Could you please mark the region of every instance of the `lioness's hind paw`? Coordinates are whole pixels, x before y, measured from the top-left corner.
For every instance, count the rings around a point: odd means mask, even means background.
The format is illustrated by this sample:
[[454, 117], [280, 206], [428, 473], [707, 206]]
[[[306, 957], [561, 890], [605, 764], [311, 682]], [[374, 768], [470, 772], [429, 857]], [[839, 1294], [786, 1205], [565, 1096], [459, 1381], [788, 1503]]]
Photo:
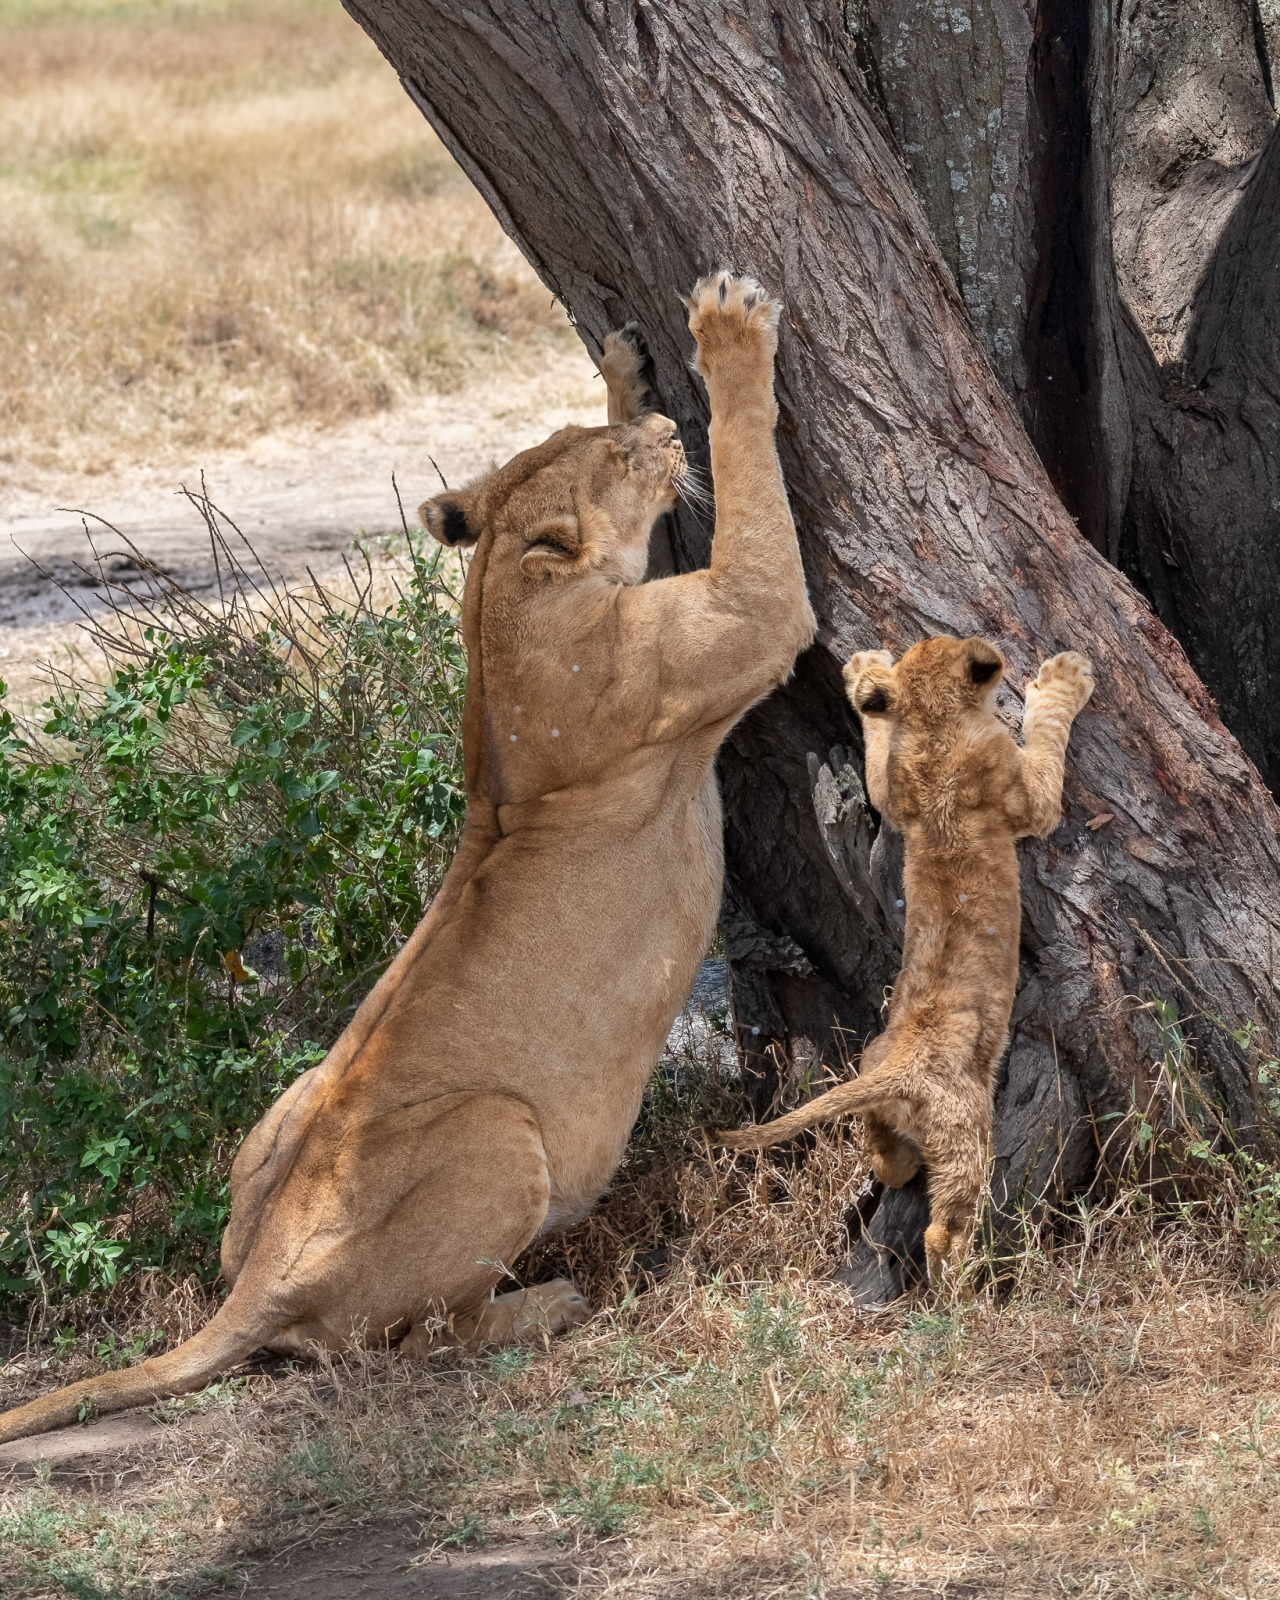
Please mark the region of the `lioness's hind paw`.
[[536, 1295], [547, 1331], [551, 1335], [561, 1334], [588, 1321], [592, 1315], [591, 1306], [569, 1279], [558, 1279], [537, 1287], [531, 1292]]

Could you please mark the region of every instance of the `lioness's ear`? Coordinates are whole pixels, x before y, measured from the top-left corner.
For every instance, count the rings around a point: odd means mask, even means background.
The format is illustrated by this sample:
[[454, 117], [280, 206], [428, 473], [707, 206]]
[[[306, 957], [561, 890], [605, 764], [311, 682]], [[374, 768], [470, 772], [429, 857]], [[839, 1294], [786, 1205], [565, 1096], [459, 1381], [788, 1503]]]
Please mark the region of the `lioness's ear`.
[[527, 536], [530, 540], [520, 561], [521, 570], [526, 576], [565, 579], [584, 575], [601, 562], [612, 529], [605, 514], [596, 507], [579, 503], [577, 515], [565, 514], [548, 519], [531, 530]]
[[530, 541], [520, 560], [521, 571], [528, 577], [569, 577], [582, 569], [582, 541], [578, 518], [569, 514], [549, 519], [532, 529], [529, 536]]
[[964, 649], [968, 679], [975, 688], [985, 688], [993, 687], [1003, 670], [1003, 659], [998, 650], [987, 641], [979, 637], [973, 637], [964, 641]]
[[450, 547], [461, 547], [475, 544], [481, 530], [473, 525], [469, 496], [457, 493], [445, 493], [422, 504], [419, 509], [420, 520], [428, 532], [441, 543]]

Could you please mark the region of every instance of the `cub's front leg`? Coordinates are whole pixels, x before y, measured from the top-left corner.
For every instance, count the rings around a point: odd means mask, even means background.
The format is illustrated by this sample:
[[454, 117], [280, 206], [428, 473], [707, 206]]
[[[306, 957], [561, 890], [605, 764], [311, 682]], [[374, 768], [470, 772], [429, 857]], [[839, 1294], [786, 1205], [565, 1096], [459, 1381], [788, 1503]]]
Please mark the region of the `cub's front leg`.
[[863, 733], [867, 797], [878, 812], [897, 827], [889, 795], [888, 768], [893, 720], [892, 694], [893, 688], [893, 660], [889, 651], [877, 650], [856, 653], [845, 666], [843, 676], [848, 700], [859, 715]]
[[1078, 652], [1063, 652], [1044, 662], [1038, 674], [1026, 691], [1023, 724], [1024, 747], [1020, 753], [1020, 780], [1014, 803], [1014, 822], [1019, 832], [1042, 836], [1052, 831], [1060, 819], [1065, 755], [1073, 720], [1090, 698], [1095, 686], [1091, 662]]

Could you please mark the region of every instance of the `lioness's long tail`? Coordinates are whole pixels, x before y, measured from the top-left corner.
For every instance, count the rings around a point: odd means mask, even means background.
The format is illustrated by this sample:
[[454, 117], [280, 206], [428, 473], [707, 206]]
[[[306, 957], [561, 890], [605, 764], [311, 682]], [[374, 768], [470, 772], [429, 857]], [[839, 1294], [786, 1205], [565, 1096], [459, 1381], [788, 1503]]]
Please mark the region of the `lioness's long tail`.
[[127, 1409], [198, 1390], [251, 1354], [275, 1330], [275, 1325], [246, 1325], [237, 1315], [231, 1297], [206, 1326], [174, 1350], [130, 1368], [82, 1380], [0, 1415], [0, 1444], [71, 1424], [84, 1417]]
[[880, 1074], [883, 1068], [839, 1086], [772, 1122], [737, 1130], [720, 1131], [712, 1136], [714, 1143], [731, 1149], [754, 1149], [767, 1147], [780, 1143], [821, 1122], [843, 1115], [861, 1112], [871, 1108], [884, 1094], [885, 1086]]

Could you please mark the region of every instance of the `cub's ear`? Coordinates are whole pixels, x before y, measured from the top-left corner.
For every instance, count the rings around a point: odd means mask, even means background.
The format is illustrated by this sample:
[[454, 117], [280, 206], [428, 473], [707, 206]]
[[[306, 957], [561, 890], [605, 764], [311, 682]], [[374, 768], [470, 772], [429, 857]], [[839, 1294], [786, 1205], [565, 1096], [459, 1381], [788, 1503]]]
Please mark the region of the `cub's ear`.
[[862, 715], [875, 716], [888, 714], [892, 707], [892, 700], [887, 685], [866, 678], [859, 685], [853, 699], [854, 708]]
[[1003, 670], [1004, 663], [1000, 652], [987, 641], [979, 637], [971, 637], [963, 642], [964, 667], [969, 681], [975, 688], [986, 690], [994, 686]]
[[419, 507], [419, 516], [423, 526], [441, 544], [454, 548], [475, 545], [481, 529], [474, 525], [470, 497], [464, 494], [446, 493], [425, 502]]

